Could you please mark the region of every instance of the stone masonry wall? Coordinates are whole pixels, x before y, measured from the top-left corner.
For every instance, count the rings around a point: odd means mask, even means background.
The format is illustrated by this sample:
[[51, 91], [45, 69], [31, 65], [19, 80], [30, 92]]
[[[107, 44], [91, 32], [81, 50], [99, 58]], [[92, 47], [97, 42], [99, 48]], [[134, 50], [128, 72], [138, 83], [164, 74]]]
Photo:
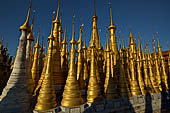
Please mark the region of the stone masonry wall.
[[[104, 99], [101, 101], [96, 102], [92, 103], [86, 103], [80, 106], [79, 106], [72, 108], [67, 108], [60, 106], [59, 107], [55, 109], [55, 113], [170, 113], [170, 109], [169, 93], [159, 93], [157, 94], [150, 94], [134, 96], [129, 98], [121, 98], [113, 100], [108, 100]], [[48, 113], [54, 113], [54, 109], [53, 112], [48, 111]], [[37, 112], [35, 113], [39, 113], [41, 112]]]

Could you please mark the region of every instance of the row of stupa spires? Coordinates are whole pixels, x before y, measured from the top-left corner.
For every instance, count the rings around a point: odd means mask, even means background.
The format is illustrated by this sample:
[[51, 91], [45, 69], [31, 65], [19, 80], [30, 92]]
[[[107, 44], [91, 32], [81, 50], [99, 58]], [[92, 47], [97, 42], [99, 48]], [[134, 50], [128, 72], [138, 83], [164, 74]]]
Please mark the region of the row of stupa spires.
[[[27, 18], [24, 24], [20, 27], [21, 35], [19, 44], [16, 55], [12, 72], [6, 86], [3, 90], [2, 94], [0, 97], [0, 111], [7, 113], [11, 111], [24, 113], [28, 113], [34, 109], [36, 111], [41, 111], [53, 109], [60, 105], [64, 107], [73, 107], [81, 105], [86, 102], [91, 103], [98, 100], [103, 97], [107, 99], [116, 99], [120, 97], [130, 97], [136, 95], [144, 95], [147, 93], [158, 93], [164, 90], [169, 91], [170, 61], [170, 55], [169, 53], [168, 68], [165, 66], [160, 44], [158, 38], [158, 55], [156, 51], [155, 42], [153, 37], [153, 54], [151, 54], [148, 45], [143, 50], [142, 44], [139, 37], [138, 44], [138, 48], [131, 31], [129, 38], [129, 48], [125, 48], [123, 39], [123, 46], [120, 44], [120, 49], [118, 50], [115, 33], [116, 27], [113, 22], [112, 17], [112, 10], [110, 6], [110, 12], [111, 22], [109, 28], [109, 39], [107, 34], [107, 41], [105, 49], [101, 46], [100, 37], [97, 31], [97, 17], [94, 8], [94, 15], [92, 18], [92, 32], [89, 47], [86, 47], [84, 34], [84, 45], [82, 41], [82, 25], [80, 29], [79, 39], [76, 43], [75, 38], [74, 26], [75, 22], [73, 17], [72, 28], [71, 50], [68, 53], [66, 37], [66, 26], [64, 33], [64, 38], [62, 41], [62, 34], [61, 21], [59, 18], [59, 14], [60, 4], [58, 4], [57, 14], [56, 19], [52, 18], [51, 34], [48, 38], [48, 50], [46, 56], [44, 52], [44, 46], [40, 47], [39, 40], [40, 29], [39, 29], [36, 43], [34, 47], [34, 54], [32, 50], [34, 38], [33, 33], [33, 21], [30, 28], [29, 22], [31, 6], [29, 8]], [[78, 48], [76, 52], [75, 45], [78, 44]], [[75, 59], [77, 53], [77, 62]]]

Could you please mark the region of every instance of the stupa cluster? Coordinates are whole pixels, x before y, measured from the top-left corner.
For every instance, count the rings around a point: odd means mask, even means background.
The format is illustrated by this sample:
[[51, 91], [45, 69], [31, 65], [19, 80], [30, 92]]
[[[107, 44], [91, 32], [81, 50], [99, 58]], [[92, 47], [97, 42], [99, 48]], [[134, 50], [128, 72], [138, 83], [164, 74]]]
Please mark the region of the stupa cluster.
[[6, 44], [5, 48], [3, 43], [4, 39], [2, 36], [2, 39], [0, 43], [0, 93], [1, 95], [2, 91], [6, 84], [9, 78], [12, 68], [13, 65], [12, 56], [11, 56], [7, 53], [8, 49], [7, 44]]
[[[68, 52], [68, 43], [66, 39], [66, 25], [63, 38], [62, 35], [63, 33], [61, 19], [59, 16], [60, 4], [58, 4], [57, 14], [55, 20], [53, 16], [52, 19], [51, 32], [48, 38], [48, 50], [45, 55], [43, 42], [41, 47], [39, 41], [40, 28], [38, 33], [37, 40], [33, 48], [34, 35], [33, 37], [34, 18], [32, 22], [31, 28], [29, 24], [31, 7], [29, 7], [27, 18], [24, 24], [20, 28], [21, 34], [12, 72], [11, 73], [8, 81], [0, 97], [0, 112], [5, 113], [24, 113], [50, 111], [60, 106], [64, 108], [69, 108], [82, 105], [86, 103], [91, 104], [91, 103], [105, 99], [113, 100], [122, 97], [132, 97], [136, 95], [145, 95], [148, 93], [152, 94], [155, 93], [159, 93], [164, 90], [169, 91], [170, 63], [170, 54], [169, 52], [168, 66], [165, 65], [164, 59], [159, 41], [157, 38], [158, 46], [157, 44], [158, 53], [156, 50], [155, 40], [153, 35], [153, 54], [151, 54], [149, 46], [146, 44], [144, 48], [139, 35], [137, 44], [131, 31], [130, 33], [129, 40], [129, 46], [125, 47], [123, 37], [121, 46], [121, 41], [117, 44], [115, 32], [116, 31], [116, 27], [113, 22], [112, 17], [112, 10], [110, 6], [110, 20], [109, 33], [106, 32], [106, 38], [107, 42], [105, 48], [102, 47], [97, 28], [97, 17], [94, 8], [94, 15], [92, 18], [92, 28], [91, 39], [88, 47], [86, 47], [85, 40], [85, 33], [84, 36], [84, 44], [82, 40], [83, 34], [82, 26], [80, 25], [79, 40], [76, 43], [75, 37], [74, 26], [75, 22], [73, 16], [72, 29], [72, 38], [70, 42], [71, 48], [70, 52]], [[0, 81], [7, 74], [0, 74]], [[78, 46], [77, 51], [75, 48], [76, 44]], [[0, 64], [1, 62], [1, 53], [0, 55]], [[9, 60], [7, 64], [11, 64]]]

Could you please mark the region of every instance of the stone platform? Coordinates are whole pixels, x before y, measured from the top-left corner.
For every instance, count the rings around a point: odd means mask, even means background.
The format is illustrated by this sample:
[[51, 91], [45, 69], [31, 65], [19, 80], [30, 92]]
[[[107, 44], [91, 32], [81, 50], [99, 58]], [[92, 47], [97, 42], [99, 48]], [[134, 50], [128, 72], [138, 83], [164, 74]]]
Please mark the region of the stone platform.
[[156, 94], [150, 94], [134, 96], [129, 98], [121, 98], [113, 100], [109, 100], [105, 99], [104, 100], [92, 103], [86, 103], [82, 105], [75, 107], [64, 107], [60, 106], [54, 110], [52, 111], [34, 112], [35, 113], [170, 113], [170, 101], [169, 99], [170, 95], [167, 93], [160, 93]]

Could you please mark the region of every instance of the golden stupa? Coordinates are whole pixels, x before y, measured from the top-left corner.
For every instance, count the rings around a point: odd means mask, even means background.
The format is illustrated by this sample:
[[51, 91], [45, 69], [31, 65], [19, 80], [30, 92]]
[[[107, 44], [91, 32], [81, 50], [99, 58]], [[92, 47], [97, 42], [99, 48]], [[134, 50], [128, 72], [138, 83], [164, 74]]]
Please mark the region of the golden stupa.
[[54, 38], [53, 33], [53, 22], [52, 24], [51, 33], [49, 37], [48, 36], [49, 42], [48, 53], [47, 58], [48, 56], [46, 63], [47, 61], [47, 65], [46, 70], [44, 76], [44, 78], [42, 82], [38, 97], [37, 102], [35, 106], [35, 110], [37, 111], [41, 111], [48, 110], [55, 108], [57, 105], [56, 97], [55, 92], [54, 82], [53, 75], [52, 66], [53, 68], [52, 62], [52, 58], [53, 42]]
[[106, 76], [105, 80], [104, 89], [105, 97], [108, 99], [114, 99], [118, 97], [117, 91], [117, 87], [116, 89], [117, 85], [115, 80], [115, 76], [112, 75], [111, 70], [111, 63], [110, 50], [108, 42], [108, 38], [107, 40], [107, 42], [106, 53], [107, 51], [106, 56], [107, 56], [106, 59], [107, 59], [106, 62], [107, 63], [106, 66], [107, 67], [106, 70]]
[[75, 38], [74, 26], [75, 22], [74, 21], [74, 17], [73, 19], [73, 24], [72, 39], [70, 42], [71, 46], [70, 57], [70, 64], [67, 78], [66, 83], [64, 88], [63, 97], [61, 103], [62, 106], [67, 107], [72, 107], [77, 106], [83, 104], [83, 97], [82, 99], [81, 95], [78, 82], [76, 77], [75, 56], [75, 44], [76, 44], [75, 40], [74, 36]]

